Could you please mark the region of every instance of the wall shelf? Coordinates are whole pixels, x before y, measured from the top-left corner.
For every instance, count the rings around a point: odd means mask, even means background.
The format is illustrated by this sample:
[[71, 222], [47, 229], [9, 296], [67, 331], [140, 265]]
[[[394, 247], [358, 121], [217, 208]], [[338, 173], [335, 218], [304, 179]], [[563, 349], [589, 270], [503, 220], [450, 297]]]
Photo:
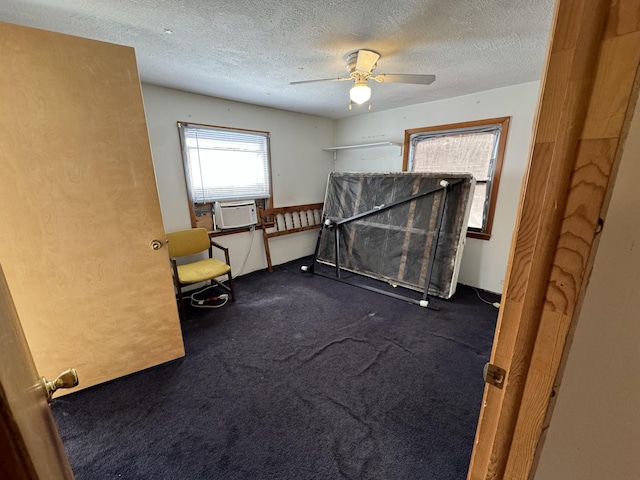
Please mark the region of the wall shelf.
[[352, 145], [329, 147], [323, 148], [324, 151], [328, 151], [333, 152], [334, 156], [334, 162], [336, 159], [337, 151], [342, 150], [367, 148], [378, 147], [395, 146], [399, 147], [402, 154], [402, 149], [403, 145], [402, 143], [387, 141], [382, 142], [378, 142], [365, 144]]

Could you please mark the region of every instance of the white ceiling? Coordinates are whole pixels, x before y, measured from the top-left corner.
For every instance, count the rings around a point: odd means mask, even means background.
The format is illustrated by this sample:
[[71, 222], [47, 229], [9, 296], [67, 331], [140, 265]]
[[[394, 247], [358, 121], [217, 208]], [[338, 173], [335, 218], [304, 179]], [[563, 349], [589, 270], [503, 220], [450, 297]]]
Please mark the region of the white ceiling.
[[0, 20], [135, 47], [142, 82], [243, 102], [338, 119], [368, 112], [366, 105], [348, 109], [350, 81], [289, 85], [291, 81], [348, 76], [344, 54], [364, 47], [381, 53], [375, 73], [436, 74], [436, 81], [431, 86], [371, 83], [373, 112], [481, 91], [540, 79], [545, 54], [554, 0], [172, 0], [1, 0]]

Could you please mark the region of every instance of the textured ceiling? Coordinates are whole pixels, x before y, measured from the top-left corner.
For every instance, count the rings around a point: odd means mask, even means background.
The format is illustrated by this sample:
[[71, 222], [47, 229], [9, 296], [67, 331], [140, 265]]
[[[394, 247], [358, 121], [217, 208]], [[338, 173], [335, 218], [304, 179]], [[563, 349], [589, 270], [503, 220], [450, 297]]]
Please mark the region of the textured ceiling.
[[381, 53], [375, 73], [436, 74], [436, 81], [431, 86], [372, 83], [372, 112], [536, 80], [541, 76], [554, 1], [547, 0], [241, 0], [3, 0], [0, 4], [0, 20], [135, 47], [142, 82], [248, 103], [335, 118], [368, 113], [366, 105], [348, 109], [350, 81], [289, 85], [291, 81], [348, 76], [344, 54], [364, 47]]

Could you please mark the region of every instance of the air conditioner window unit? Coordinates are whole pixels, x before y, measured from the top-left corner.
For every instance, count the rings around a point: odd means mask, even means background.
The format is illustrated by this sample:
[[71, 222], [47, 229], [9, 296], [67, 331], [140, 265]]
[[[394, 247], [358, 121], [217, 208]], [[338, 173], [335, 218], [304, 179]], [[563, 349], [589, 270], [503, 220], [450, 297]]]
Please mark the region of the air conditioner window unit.
[[257, 224], [257, 214], [255, 201], [214, 202], [214, 215], [216, 226], [219, 230], [231, 229], [249, 226]]

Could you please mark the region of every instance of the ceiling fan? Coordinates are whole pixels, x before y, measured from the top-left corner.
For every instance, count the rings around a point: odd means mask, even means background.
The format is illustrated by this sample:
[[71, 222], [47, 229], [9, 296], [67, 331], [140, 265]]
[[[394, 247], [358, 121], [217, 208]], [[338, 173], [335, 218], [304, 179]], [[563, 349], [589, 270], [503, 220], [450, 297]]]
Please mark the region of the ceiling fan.
[[302, 81], [290, 82], [291, 85], [321, 82], [354, 80], [354, 85], [350, 91], [350, 101], [349, 108], [351, 109], [352, 103], [362, 104], [368, 101], [371, 96], [371, 90], [367, 81], [371, 79], [381, 83], [397, 83], [429, 85], [435, 81], [435, 75], [405, 74], [383, 74], [373, 75], [372, 72], [376, 68], [378, 59], [382, 56], [379, 53], [371, 50], [361, 49], [348, 53], [345, 57], [349, 73], [349, 77], [343, 77]]

